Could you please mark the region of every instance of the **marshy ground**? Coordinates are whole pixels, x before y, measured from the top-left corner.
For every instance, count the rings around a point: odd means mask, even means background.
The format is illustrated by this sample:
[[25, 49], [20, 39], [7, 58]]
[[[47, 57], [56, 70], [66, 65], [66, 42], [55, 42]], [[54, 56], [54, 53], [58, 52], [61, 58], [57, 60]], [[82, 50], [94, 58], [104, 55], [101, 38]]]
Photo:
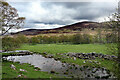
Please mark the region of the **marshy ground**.
[[[28, 50], [32, 52], [31, 54], [25, 55], [24, 54], [18, 55], [20, 53], [2, 53], [3, 55], [4, 56], [8, 56], [5, 61], [5, 57], [4, 58], [2, 66], [3, 66], [3, 78], [16, 78], [18, 77], [23, 78], [21, 77], [28, 78], [62, 78], [66, 77], [85, 78], [115, 78], [117, 74], [117, 70], [115, 67], [116, 61], [115, 62], [113, 58], [116, 58], [116, 56], [108, 53], [107, 54], [106, 45], [102, 44], [84, 44], [76, 45], [52, 44], [43, 44], [31, 45], [25, 44], [18, 50]], [[13, 64], [16, 68], [16, 70], [15, 70], [10, 67]], [[90, 55], [92, 56], [87, 56]], [[102, 57], [99, 56], [101, 55]], [[13, 61], [15, 62], [10, 62]], [[21, 71], [22, 70], [24, 71]], [[33, 74], [35, 75], [32, 75]]]

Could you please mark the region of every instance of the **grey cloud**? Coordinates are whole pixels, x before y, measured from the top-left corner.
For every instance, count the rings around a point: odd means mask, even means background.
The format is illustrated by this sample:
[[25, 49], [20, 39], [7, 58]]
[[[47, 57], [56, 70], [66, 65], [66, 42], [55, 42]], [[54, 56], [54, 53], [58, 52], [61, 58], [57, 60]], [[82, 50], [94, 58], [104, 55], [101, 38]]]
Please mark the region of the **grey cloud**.
[[43, 23], [44, 24], [52, 24], [65, 25], [70, 24], [83, 20], [89, 20], [93, 21], [100, 17], [106, 16], [110, 16], [108, 15], [115, 12], [115, 9], [117, 5], [118, 4], [114, 5], [113, 4], [113, 3], [106, 2], [108, 3], [102, 2], [97, 3], [99, 2], [26, 2], [28, 3], [24, 2], [20, 3], [21, 2], [15, 3], [11, 3], [13, 2], [9, 3], [16, 8], [17, 8], [18, 12], [19, 12], [20, 16], [25, 16], [26, 18], [26, 22], [25, 27], [33, 27], [34, 29], [35, 25], [35, 24], [39, 24]]
[[[98, 2], [100, 3], [96, 2], [92, 3], [93, 2], [79, 2], [81, 3], [77, 2], [62, 2], [64, 3], [60, 2], [59, 3], [57, 2], [53, 3], [53, 2], [46, 5], [51, 5], [64, 6], [64, 8], [67, 8], [73, 10], [71, 11], [75, 11], [75, 13], [73, 14], [69, 14], [72, 12], [68, 12], [70, 13], [66, 15], [68, 16], [69, 15], [72, 19], [77, 20], [85, 19], [89, 20], [93, 20], [99, 17], [106, 16], [110, 16], [108, 15], [114, 12], [115, 12], [115, 6], [117, 5], [112, 6], [111, 4], [113, 3], [105, 2]], [[50, 6], [46, 8], [50, 8], [49, 7], [51, 8], [52, 7]], [[64, 12], [64, 9], [63, 10]]]
[[51, 2], [49, 3], [44, 4], [41, 6], [46, 7], [48, 7], [49, 5], [49, 7], [53, 5], [63, 6], [69, 8], [74, 8], [74, 9], [81, 6], [86, 6], [92, 3], [90, 2]]

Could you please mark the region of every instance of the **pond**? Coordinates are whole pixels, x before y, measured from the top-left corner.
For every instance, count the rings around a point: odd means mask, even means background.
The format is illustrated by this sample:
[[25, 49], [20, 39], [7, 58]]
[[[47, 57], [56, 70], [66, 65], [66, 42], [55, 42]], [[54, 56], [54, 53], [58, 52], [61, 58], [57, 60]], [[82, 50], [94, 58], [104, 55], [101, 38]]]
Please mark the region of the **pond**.
[[81, 66], [74, 64], [62, 63], [62, 62], [57, 60], [57, 61], [53, 58], [45, 58], [44, 56], [37, 54], [32, 54], [32, 55], [16, 56], [11, 56], [3, 57], [4, 60], [12, 61], [14, 62], [27, 63], [33, 65], [35, 66], [33, 67], [37, 67], [40, 68], [40, 71], [43, 71], [51, 73], [58, 73], [58, 75], [66, 76], [68, 77], [83, 78], [87, 78], [85, 77], [90, 78], [114, 78], [113, 74], [110, 71], [103, 67], [99, 68], [92, 67], [88, 66]]

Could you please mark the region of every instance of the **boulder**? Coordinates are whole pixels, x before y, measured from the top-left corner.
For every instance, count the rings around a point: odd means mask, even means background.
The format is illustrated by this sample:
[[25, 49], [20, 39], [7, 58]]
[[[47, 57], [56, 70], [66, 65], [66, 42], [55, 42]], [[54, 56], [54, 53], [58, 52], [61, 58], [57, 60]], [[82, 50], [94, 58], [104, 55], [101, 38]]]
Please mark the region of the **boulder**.
[[43, 54], [47, 55], [47, 53], [45, 51]]
[[55, 73], [55, 71], [51, 70], [50, 73]]
[[53, 58], [55, 56], [53, 54], [49, 54], [44, 57], [48, 58]]
[[76, 53], [68, 53], [67, 56], [74, 57], [76, 56]]
[[25, 69], [19, 69], [20, 71], [27, 72]]
[[15, 70], [16, 70], [16, 67], [12, 64], [11, 63], [10, 67]]

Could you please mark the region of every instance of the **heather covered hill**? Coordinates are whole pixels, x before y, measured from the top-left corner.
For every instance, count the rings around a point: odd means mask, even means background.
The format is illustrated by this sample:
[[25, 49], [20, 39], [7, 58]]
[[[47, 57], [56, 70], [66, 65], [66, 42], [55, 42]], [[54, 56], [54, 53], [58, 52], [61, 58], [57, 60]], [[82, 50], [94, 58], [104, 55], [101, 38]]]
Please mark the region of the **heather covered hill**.
[[96, 28], [102, 27], [102, 23], [95, 22], [85, 21], [83, 22], [79, 22], [74, 24], [68, 25], [62, 27], [51, 29], [30, 29], [21, 31], [16, 33], [11, 33], [13, 34], [17, 34], [21, 33], [19, 34], [30, 35], [36, 35], [41, 34], [54, 33], [69, 33], [74, 32], [72, 33], [82, 31], [84, 29], [94, 30]]
[[74, 24], [63, 26], [65, 27], [61, 27], [54, 30], [64, 29], [77, 30], [81, 30], [85, 28], [92, 29], [100, 27], [101, 24], [96, 22], [91, 22], [86, 21], [82, 22], [79, 22]]

